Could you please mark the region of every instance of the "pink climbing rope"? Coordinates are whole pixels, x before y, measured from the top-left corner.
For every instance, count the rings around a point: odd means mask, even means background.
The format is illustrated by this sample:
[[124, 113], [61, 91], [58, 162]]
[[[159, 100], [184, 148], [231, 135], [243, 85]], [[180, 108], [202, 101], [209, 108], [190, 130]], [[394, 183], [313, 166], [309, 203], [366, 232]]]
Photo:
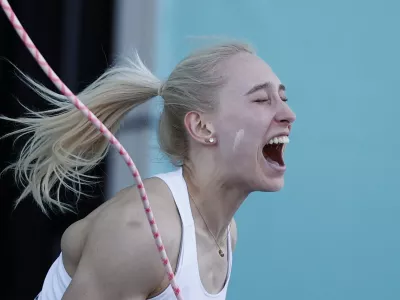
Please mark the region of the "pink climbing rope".
[[96, 128], [107, 138], [114, 148], [116, 148], [131, 171], [138, 188], [139, 193], [141, 197], [144, 209], [153, 234], [153, 236], [170, 283], [178, 300], [183, 300], [179, 288], [176, 283], [174, 274], [165, 250], [147, 195], [140, 175], [133, 161], [125, 149], [115, 137], [93, 113], [77, 98], [61, 80], [52, 69], [41, 54], [32, 41], [19, 21], [9, 4], [7, 0], [0, 0], [0, 5], [23, 42], [32, 55], [43, 70], [60, 91], [64, 95], [72, 102], [77, 109], [81, 111]]

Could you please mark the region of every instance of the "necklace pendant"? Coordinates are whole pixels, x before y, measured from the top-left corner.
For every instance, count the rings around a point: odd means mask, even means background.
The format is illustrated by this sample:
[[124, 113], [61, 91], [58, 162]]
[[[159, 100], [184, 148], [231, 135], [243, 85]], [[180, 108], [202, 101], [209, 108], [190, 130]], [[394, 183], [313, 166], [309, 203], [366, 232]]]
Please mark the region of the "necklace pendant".
[[220, 248], [219, 253], [219, 255], [222, 257], [224, 257], [224, 253]]

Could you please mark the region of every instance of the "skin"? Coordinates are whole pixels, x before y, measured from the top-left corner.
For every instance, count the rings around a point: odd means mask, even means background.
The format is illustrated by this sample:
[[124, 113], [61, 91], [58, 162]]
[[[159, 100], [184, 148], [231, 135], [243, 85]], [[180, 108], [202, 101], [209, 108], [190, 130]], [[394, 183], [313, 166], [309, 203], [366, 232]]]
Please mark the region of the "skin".
[[[262, 153], [263, 146], [275, 135], [289, 132], [295, 116], [285, 101], [284, 91], [279, 88], [281, 82], [266, 63], [255, 55], [242, 53], [227, 59], [220, 67], [221, 75], [226, 78], [225, 83], [217, 92], [217, 108], [209, 113], [189, 112], [184, 121], [190, 140], [189, 160], [183, 165], [183, 174], [192, 198], [191, 205], [195, 226], [200, 275], [204, 288], [210, 293], [217, 293], [223, 287], [227, 275], [228, 261], [218, 256], [218, 248], [205, 223], [226, 253], [227, 249], [227, 227], [231, 226], [233, 248], [236, 244], [237, 232], [233, 216], [248, 195], [255, 191], [279, 191], [284, 185], [284, 171], [276, 169], [267, 163]], [[86, 300], [119, 299], [142, 300], [159, 294], [169, 285], [166, 277], [136, 188], [130, 187], [120, 192], [84, 219], [72, 225], [63, 235], [62, 246], [64, 265], [72, 280], [62, 300]], [[181, 230], [180, 218], [172, 196], [168, 188], [160, 179], [152, 178], [143, 181], [172, 267], [176, 268], [179, 253]], [[207, 141], [212, 136], [215, 142]], [[254, 89], [259, 84], [262, 88]]]

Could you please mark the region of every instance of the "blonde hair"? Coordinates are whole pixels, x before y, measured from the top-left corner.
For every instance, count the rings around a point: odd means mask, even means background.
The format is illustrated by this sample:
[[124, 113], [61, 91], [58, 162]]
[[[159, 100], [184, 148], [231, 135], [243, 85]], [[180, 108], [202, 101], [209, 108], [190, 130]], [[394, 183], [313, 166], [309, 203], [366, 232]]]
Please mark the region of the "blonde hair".
[[[205, 112], [214, 109], [214, 95], [216, 88], [223, 84], [223, 79], [217, 69], [222, 61], [240, 52], [253, 53], [248, 45], [240, 43], [225, 43], [197, 51], [180, 62], [164, 83], [154, 75], [142, 62], [136, 53], [135, 60], [125, 60], [125, 63], [113, 66], [77, 96], [105, 125], [113, 134], [117, 131], [124, 116], [134, 108], [158, 95], [165, 100], [159, 123], [159, 143], [162, 151], [167, 154], [175, 165], [180, 165], [187, 159], [188, 149], [188, 142], [183, 120], [186, 113], [193, 110]], [[43, 212], [47, 213], [47, 207], [60, 209], [61, 211], [72, 210], [70, 206], [60, 200], [60, 191], [62, 187], [72, 190], [77, 194], [77, 201], [81, 192], [81, 185], [92, 183], [95, 178], [86, 174], [106, 156], [110, 145], [105, 137], [72, 105], [66, 97], [50, 90], [23, 75], [24, 81], [39, 95], [55, 108], [40, 112], [29, 111], [29, 116], [15, 119], [0, 117], [6, 120], [18, 123], [24, 127], [7, 135], [32, 135], [21, 151], [18, 160], [6, 169], [12, 168], [17, 182], [23, 184], [23, 192], [17, 200], [16, 205], [30, 193]]]

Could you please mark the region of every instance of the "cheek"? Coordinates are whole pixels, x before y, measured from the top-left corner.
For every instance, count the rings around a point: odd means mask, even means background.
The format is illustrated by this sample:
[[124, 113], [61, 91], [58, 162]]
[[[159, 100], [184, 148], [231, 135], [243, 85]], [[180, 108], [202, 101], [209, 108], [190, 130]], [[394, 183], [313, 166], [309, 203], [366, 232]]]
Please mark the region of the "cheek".
[[263, 139], [263, 133], [259, 130], [254, 130], [242, 128], [236, 132], [235, 137], [231, 143], [231, 146], [229, 150], [234, 156], [253, 156], [259, 149]]
[[254, 155], [255, 152], [259, 147], [263, 140], [266, 130], [264, 126], [258, 122], [256, 118], [252, 117], [244, 118], [245, 117], [237, 118], [239, 117], [225, 119], [220, 125], [218, 129], [220, 145], [220, 149], [223, 156], [230, 155]]
[[236, 154], [244, 155], [252, 153], [253, 156], [256, 149], [257, 150], [263, 142], [267, 131], [270, 125], [272, 118], [270, 110], [263, 106], [257, 107], [256, 108], [240, 107], [241, 108], [231, 106], [227, 112], [227, 110], [218, 116], [216, 122], [214, 123], [218, 138], [221, 151], [223, 155]]

